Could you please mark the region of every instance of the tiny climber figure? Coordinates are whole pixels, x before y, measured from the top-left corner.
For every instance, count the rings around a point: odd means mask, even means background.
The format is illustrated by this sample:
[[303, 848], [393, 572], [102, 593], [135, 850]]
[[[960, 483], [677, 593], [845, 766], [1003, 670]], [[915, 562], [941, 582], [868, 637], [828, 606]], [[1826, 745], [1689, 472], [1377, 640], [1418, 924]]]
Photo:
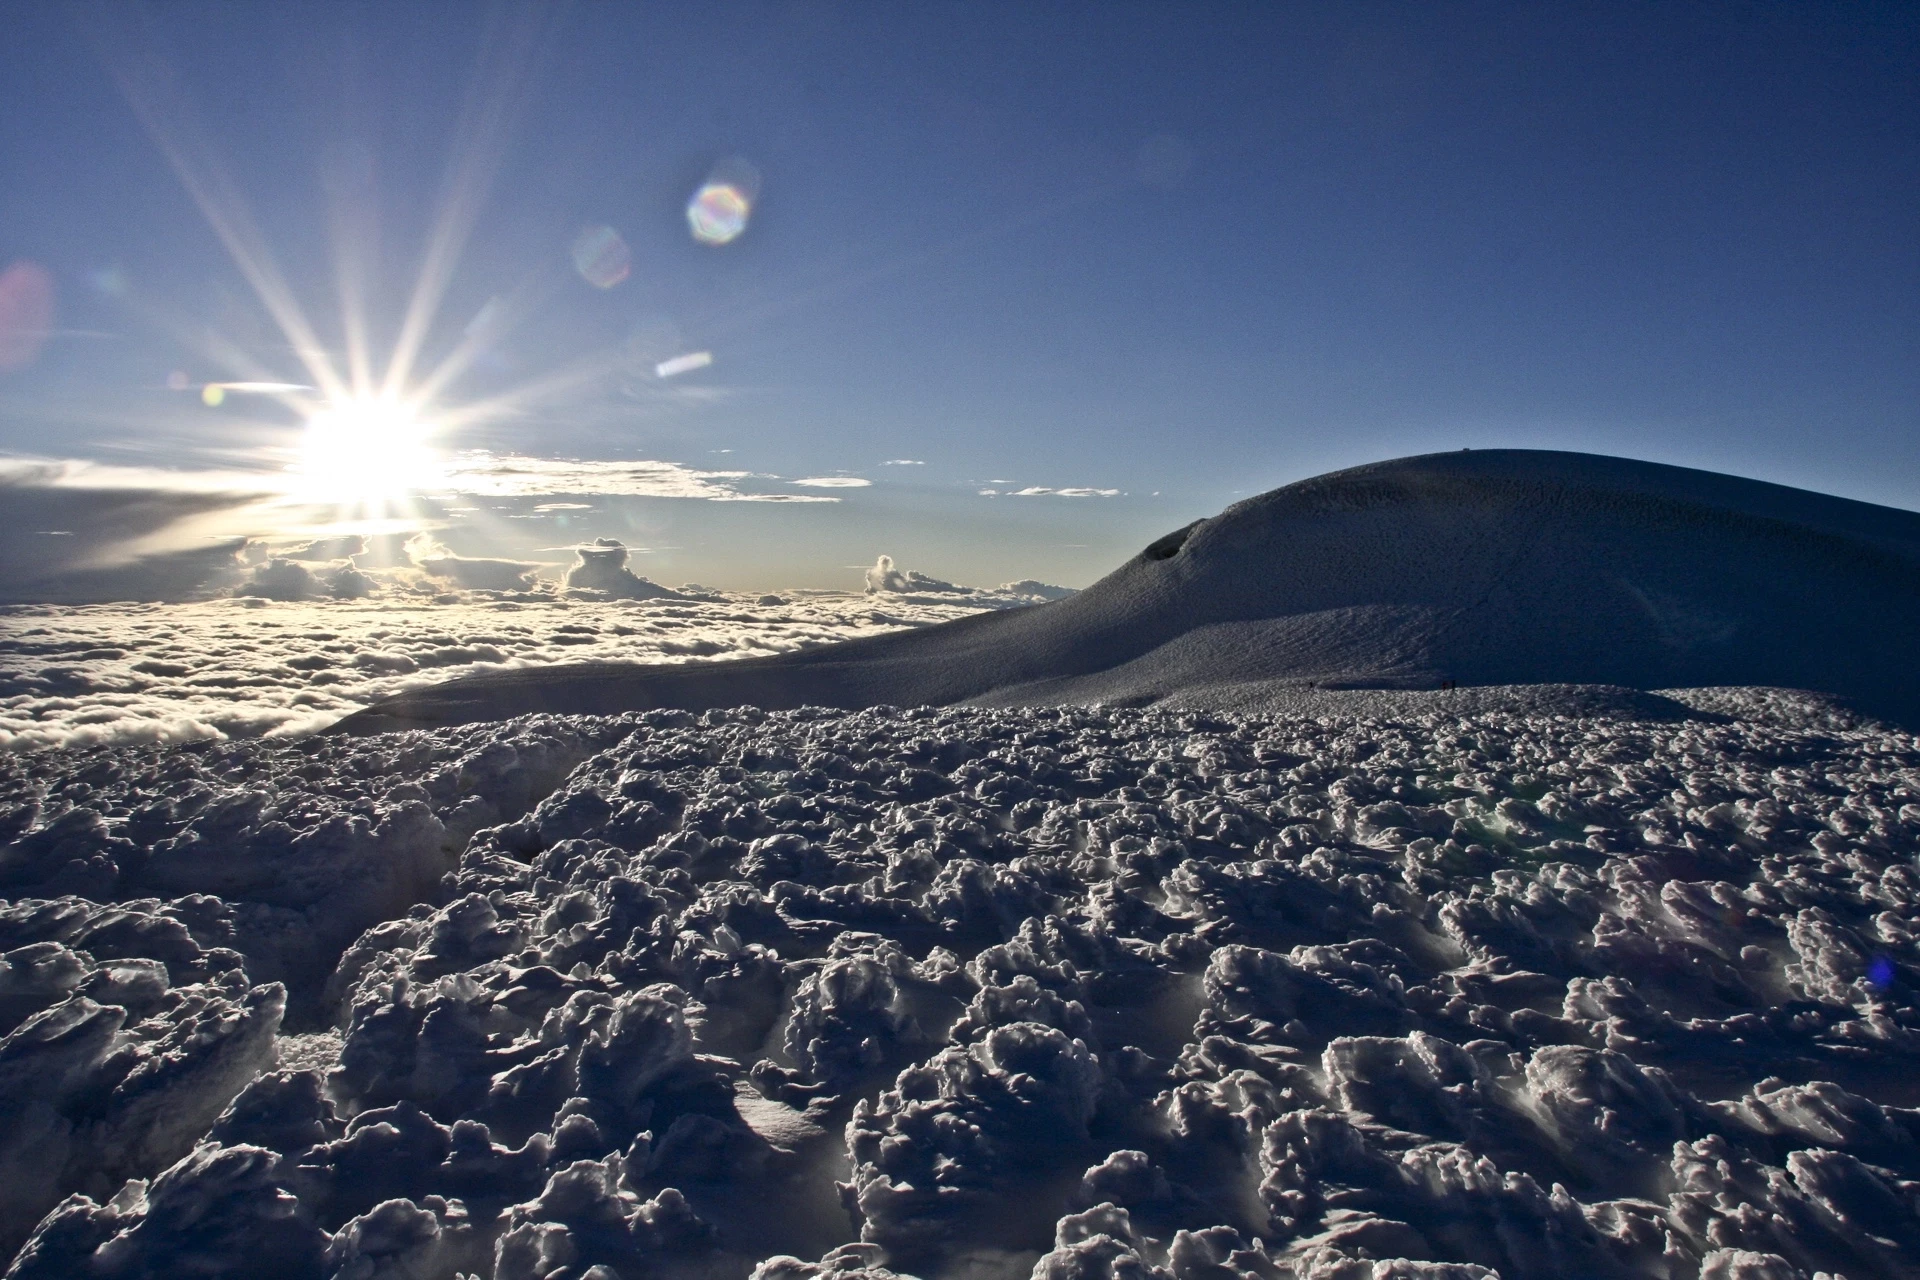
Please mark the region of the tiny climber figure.
[[1440, 687], [1442, 691], [1452, 691], [1455, 687], [1455, 681], [1451, 678], [1444, 678]]

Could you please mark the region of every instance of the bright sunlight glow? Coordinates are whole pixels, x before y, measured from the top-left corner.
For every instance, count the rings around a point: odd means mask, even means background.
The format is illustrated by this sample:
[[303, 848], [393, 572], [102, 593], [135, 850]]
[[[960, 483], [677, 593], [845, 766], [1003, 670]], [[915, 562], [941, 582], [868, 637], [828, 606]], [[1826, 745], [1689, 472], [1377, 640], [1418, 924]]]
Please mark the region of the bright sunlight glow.
[[344, 506], [400, 498], [414, 490], [434, 487], [440, 476], [439, 459], [429, 445], [430, 427], [409, 406], [387, 397], [358, 397], [325, 406], [308, 417], [297, 472], [298, 486], [308, 500]]

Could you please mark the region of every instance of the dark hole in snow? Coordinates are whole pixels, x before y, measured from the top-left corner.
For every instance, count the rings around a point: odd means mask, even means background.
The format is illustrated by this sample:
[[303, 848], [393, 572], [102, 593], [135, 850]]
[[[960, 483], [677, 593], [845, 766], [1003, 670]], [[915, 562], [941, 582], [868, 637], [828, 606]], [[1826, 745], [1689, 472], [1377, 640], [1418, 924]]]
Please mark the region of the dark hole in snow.
[[1197, 520], [1154, 541], [1141, 553], [1144, 559], [1152, 561], [1161, 561], [1170, 559], [1177, 555], [1193, 532], [1203, 521]]

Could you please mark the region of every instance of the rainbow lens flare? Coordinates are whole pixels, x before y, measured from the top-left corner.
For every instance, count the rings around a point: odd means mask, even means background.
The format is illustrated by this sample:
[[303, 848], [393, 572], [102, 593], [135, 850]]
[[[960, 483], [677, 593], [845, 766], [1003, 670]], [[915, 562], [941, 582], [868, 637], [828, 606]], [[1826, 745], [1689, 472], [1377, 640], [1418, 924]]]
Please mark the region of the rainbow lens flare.
[[609, 289], [625, 280], [631, 272], [631, 251], [618, 232], [609, 226], [600, 225], [584, 228], [574, 240], [571, 255], [576, 269], [587, 282], [601, 289]]
[[746, 230], [751, 211], [751, 198], [733, 184], [709, 182], [694, 195], [687, 208], [687, 216], [694, 238], [704, 244], [721, 245], [731, 242]]

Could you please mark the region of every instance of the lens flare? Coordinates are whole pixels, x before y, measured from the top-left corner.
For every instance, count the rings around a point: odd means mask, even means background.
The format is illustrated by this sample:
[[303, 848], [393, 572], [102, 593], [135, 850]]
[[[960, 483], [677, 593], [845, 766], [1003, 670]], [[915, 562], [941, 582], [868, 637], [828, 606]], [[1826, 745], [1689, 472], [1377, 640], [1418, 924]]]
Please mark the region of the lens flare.
[[627, 279], [631, 269], [631, 251], [621, 237], [611, 226], [599, 225], [584, 228], [575, 239], [572, 249], [572, 259], [577, 271], [589, 283], [600, 289], [609, 289]]
[[687, 215], [694, 239], [706, 244], [721, 245], [731, 242], [745, 231], [751, 211], [750, 199], [733, 186], [724, 184], [709, 184], [698, 191], [688, 205]]
[[35, 262], [19, 261], [0, 272], [0, 373], [24, 368], [35, 360], [49, 335], [53, 320], [55, 290], [52, 276]]
[[698, 351], [671, 358], [657, 364], [655, 368], [656, 376], [663, 379], [709, 366], [713, 363], [712, 353], [707, 351]]
[[754, 206], [760, 195], [760, 173], [751, 163], [741, 157], [729, 157], [716, 164], [688, 203], [686, 212], [693, 237], [700, 243], [717, 246], [730, 243], [746, 230]]
[[1868, 968], [1867, 976], [1868, 984], [1876, 990], [1883, 991], [1892, 985], [1898, 974], [1892, 960], [1884, 954], [1875, 955]]

